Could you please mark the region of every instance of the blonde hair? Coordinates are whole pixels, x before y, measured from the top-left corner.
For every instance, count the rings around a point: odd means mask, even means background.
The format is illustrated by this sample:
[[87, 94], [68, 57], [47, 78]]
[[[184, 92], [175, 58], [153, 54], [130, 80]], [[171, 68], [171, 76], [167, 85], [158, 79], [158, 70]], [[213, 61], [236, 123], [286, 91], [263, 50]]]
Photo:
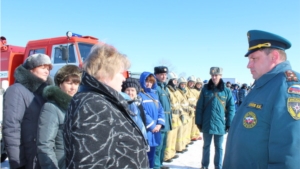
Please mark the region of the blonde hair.
[[130, 66], [130, 62], [126, 55], [124, 55], [118, 52], [114, 47], [107, 44], [97, 44], [92, 47], [92, 48], [90, 53], [86, 59], [83, 64], [83, 68], [85, 71], [99, 80], [103, 78], [103, 77], [107, 77], [111, 79], [117, 74], [120, 69], [124, 68], [124, 70], [128, 70]]

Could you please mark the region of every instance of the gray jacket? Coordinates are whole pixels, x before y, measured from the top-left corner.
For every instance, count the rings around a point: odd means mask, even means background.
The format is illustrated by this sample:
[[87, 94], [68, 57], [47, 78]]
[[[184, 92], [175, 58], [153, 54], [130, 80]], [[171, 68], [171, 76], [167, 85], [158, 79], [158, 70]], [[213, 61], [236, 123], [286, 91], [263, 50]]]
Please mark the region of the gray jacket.
[[37, 149], [38, 157], [40, 164], [43, 169], [65, 169], [65, 157], [63, 137], [63, 127], [65, 116], [71, 98], [72, 97], [62, 91], [59, 87], [55, 86], [47, 86], [44, 90], [43, 97], [49, 101], [43, 105], [41, 112], [38, 123], [37, 144]]
[[44, 87], [48, 84], [52, 82], [49, 78], [47, 83], [35, 76], [30, 71], [25, 69], [22, 65], [16, 68], [14, 75], [17, 82], [8, 88], [4, 95], [3, 108], [3, 137], [8, 155], [10, 166], [11, 169], [19, 168], [20, 167], [24, 167], [27, 169], [33, 169], [40, 168], [39, 164], [36, 157], [36, 143], [37, 127], [38, 119], [40, 112], [41, 108], [45, 102], [42, 96], [42, 92]]

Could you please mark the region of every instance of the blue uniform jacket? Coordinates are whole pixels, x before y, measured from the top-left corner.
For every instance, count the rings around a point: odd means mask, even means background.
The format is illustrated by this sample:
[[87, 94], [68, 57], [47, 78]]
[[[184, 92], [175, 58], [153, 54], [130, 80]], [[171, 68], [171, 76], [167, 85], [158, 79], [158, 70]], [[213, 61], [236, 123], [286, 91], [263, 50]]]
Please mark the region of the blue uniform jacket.
[[[161, 103], [159, 102], [157, 94], [155, 93], [157, 85], [158, 84], [154, 83], [151, 89], [146, 87], [145, 82], [146, 84], [146, 78], [151, 74], [154, 76], [152, 73], [148, 72], [143, 72], [141, 75], [140, 80], [141, 86], [146, 94], [145, 95], [142, 91], [138, 94], [142, 99], [142, 104], [144, 108], [146, 116], [146, 127], [148, 140], [150, 147], [154, 147], [159, 145], [160, 143], [161, 145], [161, 134], [160, 132], [154, 133], [152, 133], [152, 131], [155, 127], [157, 124], [161, 124], [163, 130], [165, 123], [165, 116]], [[156, 100], [157, 103], [154, 102], [153, 99]]]
[[171, 111], [170, 96], [168, 88], [166, 83], [158, 82], [157, 93], [159, 97], [159, 99], [163, 107], [165, 114], [165, 126], [163, 130], [161, 131], [167, 132], [171, 130], [172, 130], [172, 114], [170, 113]]
[[298, 73], [294, 73], [287, 72], [289, 79], [286, 75], [286, 71], [291, 69], [290, 63], [287, 61], [279, 64], [269, 72], [265, 74], [256, 81], [253, 88], [246, 97], [237, 111], [229, 131], [226, 147], [226, 151], [224, 160], [223, 169], [255, 169], [259, 168], [266, 169], [300, 169], [300, 110], [300, 84], [299, 80], [300, 76]]
[[[217, 135], [221, 135], [225, 134], [226, 126], [230, 126], [232, 120], [235, 112], [235, 107], [233, 98], [231, 90], [225, 87], [223, 80], [221, 80], [217, 87], [213, 87], [213, 82], [210, 80], [208, 84], [204, 85], [197, 103], [196, 110], [196, 124], [202, 125], [202, 132], [205, 133], [213, 134]], [[219, 96], [215, 98], [215, 92]], [[224, 105], [227, 108], [225, 113]], [[212, 101], [209, 101], [212, 97]]]

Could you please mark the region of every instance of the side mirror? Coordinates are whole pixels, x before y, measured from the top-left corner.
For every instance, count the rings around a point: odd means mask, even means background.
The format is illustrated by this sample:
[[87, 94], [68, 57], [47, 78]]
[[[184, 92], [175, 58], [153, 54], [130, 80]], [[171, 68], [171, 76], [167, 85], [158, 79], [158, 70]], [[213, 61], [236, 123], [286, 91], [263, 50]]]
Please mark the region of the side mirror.
[[68, 46], [63, 46], [61, 47], [62, 53], [62, 60], [67, 61], [69, 60], [69, 53]]

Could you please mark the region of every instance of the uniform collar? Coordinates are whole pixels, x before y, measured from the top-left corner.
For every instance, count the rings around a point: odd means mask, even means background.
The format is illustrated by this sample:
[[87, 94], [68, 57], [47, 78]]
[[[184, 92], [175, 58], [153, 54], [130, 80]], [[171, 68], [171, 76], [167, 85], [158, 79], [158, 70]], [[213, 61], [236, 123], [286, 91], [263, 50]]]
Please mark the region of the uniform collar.
[[161, 82], [157, 80], [157, 84], [162, 87], [164, 87], [162, 88], [166, 87], [166, 83], [165, 82]]
[[255, 82], [255, 87], [260, 87], [262, 86], [272, 79], [278, 74], [287, 70], [291, 70], [291, 66], [289, 62], [290, 61], [286, 61], [284, 62], [283, 62], [277, 65], [270, 71], [262, 76], [257, 80]]

